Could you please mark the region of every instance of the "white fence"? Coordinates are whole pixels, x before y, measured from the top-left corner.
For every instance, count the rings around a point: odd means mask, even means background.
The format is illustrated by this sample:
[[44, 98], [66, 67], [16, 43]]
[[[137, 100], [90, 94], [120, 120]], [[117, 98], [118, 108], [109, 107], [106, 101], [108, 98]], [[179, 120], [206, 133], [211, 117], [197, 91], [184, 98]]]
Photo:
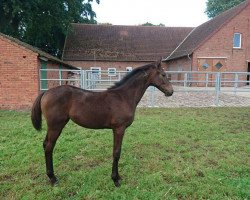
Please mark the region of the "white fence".
[[[194, 93], [200, 92], [201, 93], [210, 93], [214, 95], [214, 104], [218, 106], [219, 105], [220, 97], [222, 93], [228, 93], [236, 95], [240, 93], [249, 94], [250, 99], [250, 83], [249, 76], [250, 78], [250, 73], [242, 72], [216, 72], [174, 71], [167, 71], [168, 76], [173, 84], [175, 92]], [[40, 69], [40, 90], [46, 90], [52, 87], [60, 85], [68, 84], [72, 85], [88, 90], [95, 90], [99, 91], [104, 90], [111, 86], [116, 82], [122, 79], [129, 72], [125, 71], [111, 71], [91, 70], [75, 70], [53, 69]], [[151, 87], [146, 91], [151, 94], [149, 94], [149, 106], [155, 106], [155, 96], [156, 88]]]

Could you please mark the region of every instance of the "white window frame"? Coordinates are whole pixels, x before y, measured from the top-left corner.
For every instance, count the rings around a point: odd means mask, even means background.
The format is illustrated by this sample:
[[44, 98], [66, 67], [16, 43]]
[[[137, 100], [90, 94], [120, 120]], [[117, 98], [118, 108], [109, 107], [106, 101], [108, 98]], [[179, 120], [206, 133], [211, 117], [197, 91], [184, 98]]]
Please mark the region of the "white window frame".
[[[242, 34], [240, 33], [234, 33], [233, 40], [233, 48], [236, 49], [240, 49], [242, 46]], [[235, 39], [236, 35], [239, 35], [239, 46], [235, 46]]]
[[[101, 67], [91, 67], [90, 69], [92, 74], [101, 74]], [[95, 72], [98, 71], [97, 73]]]
[[126, 71], [129, 72], [131, 72], [133, 69], [133, 67], [126, 67]]
[[108, 68], [108, 76], [116, 76], [116, 68]]
[[91, 79], [95, 79], [96, 80], [101, 79], [101, 67], [92, 67], [90, 68], [91, 74], [90, 72]]

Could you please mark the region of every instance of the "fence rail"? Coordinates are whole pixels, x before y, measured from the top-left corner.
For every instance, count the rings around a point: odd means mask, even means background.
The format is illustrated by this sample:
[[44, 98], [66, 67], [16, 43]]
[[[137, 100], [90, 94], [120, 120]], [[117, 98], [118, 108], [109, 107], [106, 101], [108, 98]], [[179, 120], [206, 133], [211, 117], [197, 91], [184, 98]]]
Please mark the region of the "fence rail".
[[[214, 94], [214, 103], [217, 107], [219, 105], [220, 97], [222, 93], [233, 93], [231, 94], [245, 93], [249, 94], [250, 99], [250, 73], [244, 72], [214, 72], [182, 71], [166, 71], [167, 74], [170, 80], [174, 87], [175, 92], [205, 92]], [[104, 90], [111, 86], [116, 82], [122, 79], [129, 72], [125, 71], [112, 71], [112, 72], [105, 70], [77, 70], [55, 69], [40, 69], [40, 90], [48, 90], [48, 89], [59, 85], [63, 85], [67, 84], [72, 85], [88, 90], [94, 90], [99, 91]], [[150, 93], [150, 105], [153, 106], [155, 101], [155, 93], [156, 89], [153, 87], [151, 87], [146, 91]]]

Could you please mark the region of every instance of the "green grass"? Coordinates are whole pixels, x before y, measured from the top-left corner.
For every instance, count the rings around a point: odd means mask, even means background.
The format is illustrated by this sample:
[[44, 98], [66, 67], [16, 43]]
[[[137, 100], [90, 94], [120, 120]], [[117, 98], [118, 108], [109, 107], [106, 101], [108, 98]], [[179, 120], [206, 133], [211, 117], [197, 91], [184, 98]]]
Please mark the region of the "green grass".
[[55, 171], [60, 181], [59, 185], [51, 187], [45, 174], [45, 164], [42, 144], [46, 131], [45, 124], [42, 132], [36, 132], [30, 121], [30, 114], [26, 112], [0, 111], [0, 199], [57, 199], [127, 199], [140, 199], [144, 200], [169, 199], [250, 199], [250, 107], [242, 108], [164, 109], [138, 109], [134, 123], [126, 132], [122, 148], [122, 154], [119, 165], [120, 173], [123, 178], [121, 188], [115, 188], [111, 179], [112, 147], [112, 134], [110, 130], [94, 130], [81, 128], [71, 122], [66, 126], [55, 147], [54, 158]]

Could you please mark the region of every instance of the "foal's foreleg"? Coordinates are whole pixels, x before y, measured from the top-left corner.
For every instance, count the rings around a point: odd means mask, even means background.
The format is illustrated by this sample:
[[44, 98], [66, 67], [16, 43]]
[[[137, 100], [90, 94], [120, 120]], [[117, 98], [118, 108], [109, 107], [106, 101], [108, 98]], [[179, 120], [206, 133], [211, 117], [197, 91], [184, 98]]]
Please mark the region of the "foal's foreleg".
[[120, 158], [121, 152], [121, 147], [124, 134], [125, 130], [124, 126], [119, 128], [117, 128], [113, 129], [114, 144], [113, 147], [113, 158], [112, 173], [111, 177], [113, 180], [116, 187], [119, 187], [120, 185], [121, 177], [119, 176], [118, 169], [118, 163]]

